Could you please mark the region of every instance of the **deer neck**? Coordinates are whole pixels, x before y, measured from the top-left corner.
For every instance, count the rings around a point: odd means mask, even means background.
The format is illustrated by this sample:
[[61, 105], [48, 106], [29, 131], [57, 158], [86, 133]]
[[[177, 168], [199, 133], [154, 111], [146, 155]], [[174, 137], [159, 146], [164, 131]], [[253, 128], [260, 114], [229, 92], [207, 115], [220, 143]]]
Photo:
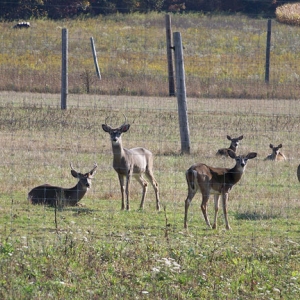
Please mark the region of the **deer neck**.
[[88, 189], [87, 187], [83, 187], [81, 183], [79, 182], [78, 181], [77, 185], [72, 188], [63, 190], [65, 200], [67, 201], [69, 205], [74, 205], [80, 201], [84, 196], [86, 193]]
[[241, 178], [244, 172], [245, 168], [246, 167], [241, 167], [240, 165], [236, 165], [231, 169], [227, 172], [228, 183], [234, 184], [233, 185], [237, 183]]
[[237, 146], [235, 146], [231, 144], [229, 148], [230, 149], [235, 152], [236, 152]]
[[117, 143], [112, 143], [112, 148], [114, 159], [114, 163], [116, 163], [120, 161], [121, 161], [121, 159], [125, 156], [125, 152], [121, 142]]
[[272, 155], [272, 159], [275, 160], [279, 158], [280, 154], [280, 152], [273, 152]]

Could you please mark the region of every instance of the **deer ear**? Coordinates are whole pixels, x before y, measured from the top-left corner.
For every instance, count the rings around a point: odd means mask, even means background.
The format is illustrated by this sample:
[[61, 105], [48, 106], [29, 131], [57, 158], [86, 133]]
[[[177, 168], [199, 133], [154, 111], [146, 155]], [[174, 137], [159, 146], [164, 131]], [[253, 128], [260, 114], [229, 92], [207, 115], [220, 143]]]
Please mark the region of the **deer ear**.
[[90, 171], [90, 173], [89, 173], [92, 178], [96, 173], [97, 172], [94, 168], [94, 170]]
[[274, 146], [271, 144], [269, 146], [272, 150]]
[[96, 164], [95, 162], [94, 167], [89, 173], [92, 177], [96, 172], [97, 166], [98, 168], [97, 163]]
[[238, 139], [238, 140], [242, 140], [243, 139], [243, 135], [241, 135]]
[[130, 126], [130, 124], [125, 124], [123, 125], [122, 125], [120, 129], [122, 133], [123, 132], [127, 132], [129, 130]]
[[248, 159], [252, 159], [256, 157], [257, 155], [257, 153], [253, 152], [249, 152], [251, 153], [248, 153], [247, 157]]
[[78, 173], [74, 170], [72, 168], [71, 172], [72, 176], [76, 178], [78, 178]]
[[236, 153], [230, 149], [228, 149], [228, 154], [231, 158], [235, 159], [236, 157]]
[[282, 144], [280, 144], [279, 143], [278, 148], [282, 148]]
[[227, 139], [230, 140], [231, 140], [231, 138], [228, 134], [227, 136]]
[[102, 124], [102, 129], [106, 132], [110, 132], [110, 128], [111, 130], [110, 126], [106, 125], [107, 124]]

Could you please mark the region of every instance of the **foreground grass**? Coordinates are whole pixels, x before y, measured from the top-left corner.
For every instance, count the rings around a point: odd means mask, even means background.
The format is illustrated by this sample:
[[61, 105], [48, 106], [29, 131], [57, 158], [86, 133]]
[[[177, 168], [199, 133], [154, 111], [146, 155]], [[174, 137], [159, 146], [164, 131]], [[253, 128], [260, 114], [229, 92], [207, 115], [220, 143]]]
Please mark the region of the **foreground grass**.
[[[260, 100], [188, 99], [192, 155], [180, 155], [176, 98], [81, 96], [69, 95], [68, 110], [59, 110], [59, 95], [0, 93], [1, 162], [0, 198], [0, 295], [2, 299], [49, 299], [101, 299], [132, 298], [171, 299], [298, 299], [300, 295], [299, 186], [296, 175], [299, 158], [298, 130], [300, 111], [297, 100]], [[257, 151], [258, 158], [249, 162], [246, 173], [230, 194], [229, 207], [229, 220], [232, 230], [226, 232], [221, 211], [218, 230], [207, 230], [200, 209], [200, 195], [195, 196], [188, 215], [189, 231], [183, 229], [184, 202], [186, 195], [185, 171], [192, 163], [201, 161], [211, 165], [229, 167], [233, 165], [233, 161], [214, 157], [217, 149], [227, 146], [226, 134], [237, 136], [245, 134], [239, 152]], [[123, 122], [123, 112], [132, 126], [123, 138], [126, 148], [140, 145], [151, 149], [155, 156], [155, 172], [160, 188], [162, 211], [156, 213], [154, 192], [149, 188], [144, 212], [138, 210], [141, 192], [136, 182], [132, 182], [131, 212], [121, 212], [120, 194], [116, 174], [111, 166], [112, 154], [108, 135], [103, 132], [101, 125], [107, 116], [111, 117], [109, 122], [113, 127]], [[66, 187], [76, 185], [68, 167], [71, 160], [78, 171], [89, 171], [95, 161], [99, 166], [92, 188], [81, 202], [82, 207], [70, 208], [57, 212], [57, 223], [53, 208], [29, 205], [25, 196], [32, 187], [45, 182]], [[283, 151], [288, 158], [284, 163], [263, 162], [270, 151], [269, 143], [283, 144]], [[212, 200], [209, 206], [209, 217], [213, 217]]]
[[[118, 207], [110, 211], [110, 207], [93, 205], [93, 209], [89, 210], [81, 209], [67, 210], [62, 213], [57, 232], [53, 222], [53, 210], [40, 207], [29, 208], [23, 205], [18, 209], [20, 214], [30, 210], [30, 220], [25, 221], [27, 233], [15, 240], [13, 230], [19, 230], [20, 224], [19, 216], [15, 216], [12, 227], [7, 229], [7, 235], [1, 246], [1, 271], [4, 275], [1, 281], [1, 298], [72, 298], [79, 299], [85, 297], [93, 299], [138, 298], [145, 296], [162, 299], [169, 298], [183, 299], [196, 298], [219, 299], [223, 298], [296, 299], [299, 295], [299, 246], [297, 237], [290, 238], [288, 232], [273, 231], [270, 227], [275, 225], [272, 220], [267, 224], [259, 220], [250, 220], [244, 225], [234, 222], [234, 230], [229, 233], [221, 229], [216, 232], [204, 230], [200, 227], [191, 229], [189, 233], [184, 232], [181, 227], [182, 215], [181, 211], [167, 213], [168, 226], [164, 225], [166, 220], [164, 212], [159, 213], [134, 211], [128, 212], [119, 212]], [[279, 219], [276, 226], [283, 228], [285, 221]], [[290, 226], [291, 231], [299, 227], [299, 221], [294, 227]], [[39, 225], [42, 216], [44, 221]]]

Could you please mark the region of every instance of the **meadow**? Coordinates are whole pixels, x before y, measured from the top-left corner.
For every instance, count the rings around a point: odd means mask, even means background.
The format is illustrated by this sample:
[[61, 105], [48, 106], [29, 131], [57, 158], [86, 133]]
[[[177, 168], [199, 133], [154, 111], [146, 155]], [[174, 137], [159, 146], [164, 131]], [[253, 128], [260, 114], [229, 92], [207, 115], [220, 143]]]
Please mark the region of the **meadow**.
[[[0, 299], [292, 299], [300, 299], [299, 183], [296, 174], [299, 163], [299, 128], [300, 120], [299, 91], [299, 28], [273, 22], [270, 83], [264, 83], [264, 58], [267, 21], [236, 15], [172, 15], [172, 28], [183, 35], [191, 151], [191, 155], [181, 155], [176, 97], [168, 97], [164, 15], [152, 13], [145, 15], [122, 15], [61, 21], [31, 20], [31, 28], [25, 31], [12, 29], [14, 22], [0, 22], [0, 110], [1, 168], [0, 192]], [[226, 135], [237, 137], [244, 134], [238, 153], [258, 152], [258, 157], [249, 161], [243, 178], [230, 192], [228, 208], [231, 231], [226, 231], [221, 209], [219, 213], [218, 230], [207, 229], [200, 209], [201, 195], [196, 195], [189, 210], [187, 231], [183, 228], [184, 204], [187, 194], [185, 172], [195, 161], [221, 167], [232, 167], [235, 161], [216, 157], [217, 149], [229, 146]], [[159, 184], [162, 211], [156, 212], [154, 191], [149, 187], [144, 210], [140, 211], [141, 188], [136, 181], [132, 181], [131, 211], [121, 211], [121, 196], [117, 175], [112, 166], [112, 153], [110, 139], [101, 126], [109, 116], [108, 123], [116, 127], [124, 122], [124, 113], [132, 127], [123, 136], [124, 147], [144, 146], [154, 153], [154, 174]], [[91, 188], [78, 207], [67, 207], [57, 212], [51, 207], [29, 205], [26, 194], [35, 186], [46, 183], [66, 187], [73, 187], [77, 183], [70, 173], [70, 162], [79, 172], [88, 172], [97, 162], [98, 168]], [[69, 29], [69, 84], [68, 109], [60, 110], [60, 56], [61, 30], [64, 26]], [[282, 143], [287, 160], [283, 162], [263, 161], [270, 152], [269, 143], [276, 145]], [[90, 36], [94, 36], [102, 78], [96, 79], [89, 41]], [[213, 202], [211, 198], [209, 205], [209, 217], [213, 219]]]
[[[2, 92], [0, 96], [1, 157], [0, 250], [0, 295], [2, 299], [146, 299], [298, 299], [300, 295], [299, 217], [299, 183], [296, 176], [296, 170], [299, 163], [298, 139], [300, 108], [297, 100], [188, 99], [188, 110], [191, 140], [191, 155], [181, 155], [176, 97], [140, 97], [85, 95], [69, 95], [69, 109], [60, 111], [59, 94], [42, 94]], [[187, 193], [184, 171], [195, 162], [203, 162], [213, 166], [230, 167], [234, 165], [234, 160], [215, 157], [217, 149], [228, 146], [227, 134], [234, 136], [245, 135], [239, 149], [239, 153], [258, 152], [258, 157], [248, 162], [245, 174], [229, 195], [229, 220], [232, 230], [226, 232], [221, 210], [218, 219], [218, 230], [207, 230], [200, 208], [201, 198], [199, 193], [193, 200], [188, 217], [189, 230], [183, 229], [184, 203]], [[156, 212], [154, 191], [149, 187], [144, 211], [138, 210], [142, 191], [136, 180], [132, 181], [131, 211], [121, 211], [121, 198], [117, 176], [112, 167], [112, 154], [109, 136], [100, 128], [107, 116], [112, 127], [123, 123], [125, 113], [132, 128], [122, 136], [124, 145], [129, 148], [139, 145], [151, 149], [155, 157], [154, 170], [160, 189], [162, 211]], [[70, 161], [78, 171], [88, 172], [97, 161], [98, 169], [91, 189], [78, 207], [67, 207], [57, 213], [57, 222], [55, 222], [55, 209], [48, 207], [30, 205], [26, 199], [28, 191], [35, 186], [45, 183], [67, 187], [74, 186], [76, 181], [70, 174]], [[263, 161], [270, 152], [269, 143], [283, 144], [282, 150], [288, 159], [280, 163]], [[209, 217], [213, 218], [213, 202], [211, 198], [209, 205]]]
[[[29, 20], [32, 26], [26, 30], [12, 29], [16, 22], [0, 22], [0, 30], [0, 90], [8, 91], [60, 93], [61, 53], [61, 28], [68, 28], [69, 46], [69, 92], [79, 94], [123, 95], [168, 97], [168, 86], [166, 52], [165, 14], [161, 13], [144, 14], [114, 15], [92, 18], [82, 18], [67, 20], [52, 21], [47, 19]], [[181, 33], [184, 50], [184, 60], [186, 76], [187, 93], [188, 97], [210, 98], [214, 97], [272, 99], [299, 99], [299, 88], [297, 84], [300, 75], [299, 58], [299, 42], [300, 30], [298, 26], [291, 26], [272, 21], [270, 68], [270, 80], [268, 85], [265, 84], [265, 67], [267, 24], [267, 19], [251, 18], [241, 15], [171, 14], [172, 31]], [[101, 81], [97, 78], [94, 66], [90, 42], [90, 37], [94, 38], [101, 75]]]

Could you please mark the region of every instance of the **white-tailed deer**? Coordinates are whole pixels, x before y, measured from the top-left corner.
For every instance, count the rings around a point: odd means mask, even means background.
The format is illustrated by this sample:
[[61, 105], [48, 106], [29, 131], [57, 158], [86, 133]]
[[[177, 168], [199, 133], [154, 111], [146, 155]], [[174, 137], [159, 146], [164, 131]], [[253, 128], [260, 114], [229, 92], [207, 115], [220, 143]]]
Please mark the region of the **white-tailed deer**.
[[284, 154], [279, 151], [280, 148], [282, 148], [282, 144], [280, 144], [276, 147], [271, 144], [268, 146], [272, 149], [272, 153], [269, 155], [263, 160], [267, 161], [265, 160], [283, 161], [287, 159], [286, 158]]
[[83, 198], [87, 191], [91, 186], [91, 180], [96, 172], [97, 164], [95, 164], [93, 168], [90, 172], [83, 174], [78, 172], [73, 168], [72, 164], [70, 164], [72, 176], [78, 179], [77, 185], [72, 188], [65, 188], [54, 186], [47, 184], [42, 185], [34, 188], [28, 193], [28, 200], [33, 204], [43, 204], [47, 205], [60, 207], [67, 206], [73, 206], [77, 205], [79, 201]]
[[243, 139], [243, 135], [237, 138], [232, 138], [228, 135], [227, 134], [227, 139], [231, 141], [229, 148], [223, 148], [218, 150], [216, 154], [218, 156], [222, 156], [229, 157], [228, 150], [231, 150], [236, 153], [237, 147], [238, 149], [239, 142]]
[[222, 196], [222, 203], [226, 229], [230, 229], [227, 216], [227, 208], [228, 194], [232, 188], [242, 177], [248, 160], [256, 157], [258, 153], [252, 152], [249, 153], [245, 156], [237, 156], [231, 149], [227, 152], [231, 158], [237, 162], [233, 168], [219, 168], [211, 167], [201, 163], [192, 165], [186, 172], [186, 178], [188, 186], [188, 195], [185, 201], [185, 206], [184, 227], [187, 228], [188, 209], [191, 202], [196, 193], [199, 189], [202, 194], [202, 199], [201, 208], [205, 221], [209, 228], [211, 228], [207, 213], [207, 205], [210, 194], [214, 194], [214, 202], [215, 210], [214, 223], [212, 227], [213, 229], [217, 229], [217, 217], [219, 205], [219, 197]]
[[[107, 118], [104, 125], [102, 123], [102, 127], [105, 132], [109, 133], [112, 145], [113, 157], [113, 167], [118, 174], [122, 197], [122, 202], [121, 209], [125, 210], [125, 192], [126, 194], [126, 210], [130, 209], [129, 199], [131, 178], [134, 176], [143, 188], [142, 198], [140, 206], [140, 210], [144, 208], [144, 202], [147, 190], [148, 183], [143, 177], [144, 173], [150, 181], [154, 189], [156, 197], [156, 209], [160, 211], [160, 206], [158, 185], [153, 174], [153, 156], [151, 152], [144, 148], [140, 147], [129, 149], [123, 148], [121, 135], [130, 129], [130, 124], [126, 123], [126, 116], [125, 121], [119, 128], [113, 128], [106, 124]], [[126, 178], [126, 189], [124, 185], [124, 178]]]

